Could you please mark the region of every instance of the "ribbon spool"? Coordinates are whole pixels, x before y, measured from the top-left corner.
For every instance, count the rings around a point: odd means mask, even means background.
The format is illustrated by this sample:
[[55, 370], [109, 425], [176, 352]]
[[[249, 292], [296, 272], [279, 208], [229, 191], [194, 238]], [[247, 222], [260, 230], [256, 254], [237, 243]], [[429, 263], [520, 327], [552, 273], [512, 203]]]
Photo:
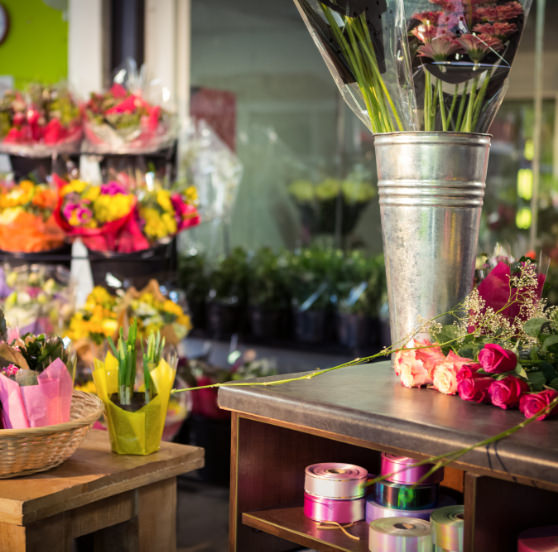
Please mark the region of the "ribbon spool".
[[386, 481], [382, 481], [375, 484], [373, 491], [374, 500], [379, 504], [386, 507], [404, 510], [419, 510], [437, 507], [438, 502], [439, 492], [439, 488], [438, 484], [417, 486], [403, 485]]
[[419, 510], [410, 510], [396, 509], [381, 505], [369, 498], [366, 502], [366, 521], [369, 522], [380, 519], [387, 518], [403, 517], [416, 518], [428, 521], [435, 508], [431, 508]]
[[330, 499], [341, 499], [345, 500], [364, 497], [365, 485], [368, 475], [368, 471], [361, 467], [356, 465], [341, 463], [319, 463], [307, 466], [305, 470], [305, 483], [304, 488], [305, 492], [315, 497], [322, 497]]
[[371, 522], [369, 528], [369, 552], [432, 552], [432, 541], [430, 524], [426, 521], [416, 518], [397, 517], [378, 519]]
[[529, 529], [521, 532], [518, 538], [518, 543], [517, 552], [556, 552], [558, 549], [558, 525], [549, 526]]
[[414, 485], [420, 482], [420, 485], [430, 485], [438, 483], [443, 479], [443, 469], [439, 469], [430, 475], [427, 479], [421, 480], [430, 470], [434, 465], [428, 464], [408, 468], [419, 461], [413, 458], [383, 453], [381, 460], [381, 475], [393, 474], [385, 480], [395, 483], [410, 485]]
[[329, 521], [343, 524], [355, 522], [364, 519], [364, 499], [360, 498], [345, 500], [333, 499], [315, 496], [305, 492], [304, 495], [304, 512], [305, 516], [316, 521], [323, 522]]
[[432, 527], [432, 532], [433, 544], [442, 550], [454, 552], [462, 552], [463, 548], [464, 514], [464, 505], [454, 505], [436, 509], [432, 514], [430, 519]]

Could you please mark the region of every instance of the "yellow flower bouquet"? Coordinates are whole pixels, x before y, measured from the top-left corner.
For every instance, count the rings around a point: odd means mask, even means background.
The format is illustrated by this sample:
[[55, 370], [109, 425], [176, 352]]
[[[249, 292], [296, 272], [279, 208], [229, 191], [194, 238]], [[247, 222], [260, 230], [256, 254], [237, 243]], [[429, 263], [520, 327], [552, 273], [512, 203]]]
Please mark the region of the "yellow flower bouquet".
[[163, 357], [165, 339], [158, 333], [149, 335], [142, 361], [144, 381], [143, 390], [135, 390], [137, 355], [137, 323], [135, 319], [129, 329], [127, 338], [125, 341], [121, 329], [118, 347], [109, 339], [113, 354], [107, 353], [104, 362], [96, 359], [93, 377], [98, 395], [104, 403], [112, 450], [119, 454], [148, 455], [159, 449], [164, 427], [170, 394], [176, 373], [176, 357], [167, 362]]

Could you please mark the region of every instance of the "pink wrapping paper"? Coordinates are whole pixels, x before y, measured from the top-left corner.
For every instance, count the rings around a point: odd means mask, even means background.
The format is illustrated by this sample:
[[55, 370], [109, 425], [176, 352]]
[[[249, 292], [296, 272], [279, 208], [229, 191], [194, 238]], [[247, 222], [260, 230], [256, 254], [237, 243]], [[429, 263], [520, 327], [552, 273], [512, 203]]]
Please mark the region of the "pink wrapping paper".
[[57, 424], [69, 421], [73, 386], [72, 379], [64, 363], [59, 359], [55, 359], [38, 377], [38, 385], [20, 387], [18, 383], [0, 373], [0, 399], [2, 406], [2, 421], [4, 429], [19, 429]]

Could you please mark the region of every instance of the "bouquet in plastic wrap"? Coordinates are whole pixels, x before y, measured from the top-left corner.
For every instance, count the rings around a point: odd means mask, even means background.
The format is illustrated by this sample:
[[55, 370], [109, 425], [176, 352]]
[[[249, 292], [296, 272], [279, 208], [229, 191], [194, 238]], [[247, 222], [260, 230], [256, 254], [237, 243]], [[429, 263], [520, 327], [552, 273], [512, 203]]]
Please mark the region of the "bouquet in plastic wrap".
[[91, 250], [102, 251], [117, 251], [121, 242], [120, 233], [134, 215], [134, 210], [137, 198], [120, 184], [114, 181], [100, 185], [93, 184], [80, 180], [72, 180], [67, 182], [53, 175], [58, 187], [58, 206], [55, 212], [55, 218], [62, 229], [71, 237], [80, 237], [85, 245]]
[[176, 122], [174, 114], [164, 105], [165, 91], [160, 88], [155, 81], [147, 82], [144, 76], [144, 70], [138, 71], [132, 63], [118, 72], [112, 86], [108, 91], [101, 93], [91, 93], [89, 101], [85, 104], [84, 117], [84, 128], [86, 139], [86, 149], [91, 152], [100, 153], [115, 153], [124, 154], [147, 153], [170, 147], [176, 138]]
[[53, 335], [63, 328], [72, 315], [74, 308], [74, 289], [71, 282], [70, 271], [64, 267], [53, 265], [24, 265], [16, 267], [11, 267], [7, 264], [0, 268], [0, 299], [7, 324], [19, 334], [31, 333]]
[[18, 183], [0, 182], [0, 249], [7, 251], [14, 251], [27, 253], [51, 250], [63, 246], [65, 239], [65, 234], [56, 222], [54, 215], [57, 205], [58, 196], [56, 190], [46, 183], [36, 184], [29, 180], [23, 180]]
[[5, 429], [18, 429], [63, 423], [69, 421], [73, 382], [74, 358], [65, 348], [63, 341], [57, 337], [47, 338], [43, 335], [27, 334], [10, 342], [6, 342], [5, 322], [3, 320], [3, 339], [0, 345], [0, 400], [2, 407], [2, 424]]
[[7, 91], [0, 101], [0, 147], [4, 152], [16, 155], [35, 157], [49, 156], [58, 153], [74, 153], [79, 151], [82, 135], [82, 120], [80, 107], [69, 90], [63, 86], [44, 86], [37, 84], [32, 84], [25, 93], [18, 91]]
[[294, 0], [343, 97], [354, 112], [373, 133], [424, 130], [483, 132], [488, 130], [502, 100], [508, 75], [524, 28], [531, 0], [325, 0]]
[[[177, 357], [164, 358], [165, 339], [158, 334], [150, 334], [144, 347], [142, 342], [140, 361], [138, 363], [137, 330], [136, 320], [132, 322], [126, 340], [121, 329], [118, 347], [109, 339], [112, 351], [107, 354], [104, 362], [96, 359], [93, 376], [97, 392], [105, 405], [112, 449], [115, 453], [144, 455], [150, 454], [159, 449], [164, 427], [169, 399], [176, 372]], [[143, 389], [135, 388], [137, 365], [143, 371]]]

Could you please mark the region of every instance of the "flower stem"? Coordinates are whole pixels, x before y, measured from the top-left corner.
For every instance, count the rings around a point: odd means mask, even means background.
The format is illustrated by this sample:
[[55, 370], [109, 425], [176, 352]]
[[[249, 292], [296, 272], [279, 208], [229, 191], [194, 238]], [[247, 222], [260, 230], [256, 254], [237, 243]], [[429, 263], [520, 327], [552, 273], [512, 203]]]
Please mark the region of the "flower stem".
[[445, 108], [443, 92], [442, 87], [442, 83], [440, 79], [437, 80], [438, 99], [440, 107], [440, 112], [442, 124], [442, 129], [444, 132], [447, 131], [447, 122]]

